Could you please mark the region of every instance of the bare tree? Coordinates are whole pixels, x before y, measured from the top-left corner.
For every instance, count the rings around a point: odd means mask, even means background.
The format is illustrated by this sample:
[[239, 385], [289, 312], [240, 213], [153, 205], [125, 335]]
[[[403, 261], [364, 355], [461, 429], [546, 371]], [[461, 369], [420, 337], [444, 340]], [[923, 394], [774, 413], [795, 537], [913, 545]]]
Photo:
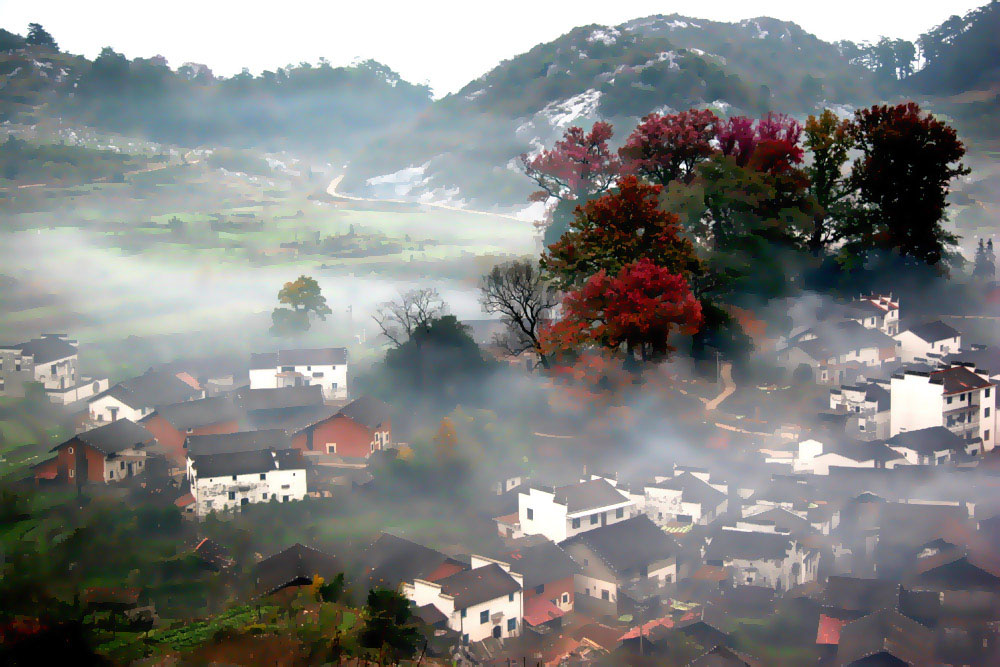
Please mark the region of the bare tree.
[[542, 348], [540, 341], [541, 326], [550, 318], [552, 309], [558, 304], [558, 293], [544, 278], [538, 265], [530, 260], [522, 259], [497, 265], [481, 279], [480, 288], [481, 293], [480, 302], [484, 311], [491, 314], [500, 314], [502, 319], [507, 325], [507, 333], [497, 336], [495, 342], [512, 356], [532, 349], [537, 355], [543, 367], [549, 368], [549, 361]]
[[431, 321], [446, 313], [446, 307], [439, 293], [434, 288], [422, 288], [409, 291], [401, 295], [398, 300], [385, 302], [380, 305], [373, 317], [385, 336], [398, 347], [402, 346], [418, 328], [428, 325]]

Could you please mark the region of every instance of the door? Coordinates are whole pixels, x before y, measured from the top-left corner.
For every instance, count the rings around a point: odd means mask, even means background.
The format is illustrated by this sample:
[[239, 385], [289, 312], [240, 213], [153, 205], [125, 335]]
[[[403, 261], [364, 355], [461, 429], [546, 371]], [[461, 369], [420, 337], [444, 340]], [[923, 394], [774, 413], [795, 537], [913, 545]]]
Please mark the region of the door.
[[607, 521], [606, 512], [602, 512], [600, 516], [601, 522], [601, 527], [606, 526]]
[[492, 633], [493, 637], [498, 639], [501, 638], [502, 631], [501, 626], [497, 625], [498, 626], [494, 626]]

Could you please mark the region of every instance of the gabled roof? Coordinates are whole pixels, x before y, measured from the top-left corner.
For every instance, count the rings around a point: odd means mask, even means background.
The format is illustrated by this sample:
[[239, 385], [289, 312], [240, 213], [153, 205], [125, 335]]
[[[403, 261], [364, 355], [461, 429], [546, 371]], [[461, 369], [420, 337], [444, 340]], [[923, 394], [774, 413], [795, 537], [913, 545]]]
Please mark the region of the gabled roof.
[[153, 435], [144, 428], [127, 419], [120, 419], [105, 425], [77, 434], [69, 440], [55, 447], [52, 451], [60, 448], [74, 440], [78, 440], [94, 448], [107, 456], [113, 455], [125, 450], [139, 447], [153, 440]]
[[823, 605], [838, 610], [853, 612], [869, 613], [886, 608], [894, 609], [898, 607], [901, 587], [898, 583], [886, 580], [861, 578], [849, 576], [829, 576], [822, 600]]
[[620, 575], [675, 555], [679, 549], [678, 544], [651, 521], [648, 516], [641, 514], [629, 519], [578, 534], [563, 543], [566, 548], [573, 544], [581, 543], [590, 548], [609, 567], [616, 573]]
[[706, 551], [705, 558], [707, 562], [723, 561], [735, 559], [752, 561], [761, 560], [783, 560], [792, 546], [790, 536], [781, 534], [731, 529], [726, 528], [720, 531], [713, 537]]
[[344, 571], [339, 559], [332, 555], [311, 547], [298, 543], [265, 559], [256, 565], [254, 572], [257, 589], [262, 594], [270, 594], [287, 586], [311, 583], [317, 574], [328, 581]]
[[149, 415], [144, 419], [149, 419], [154, 415], [158, 415], [180, 431], [226, 422], [239, 420], [244, 413], [236, 407], [230, 398], [220, 396], [166, 405], [158, 406], [153, 414]]
[[391, 408], [382, 401], [370, 395], [364, 395], [345, 406], [338, 413], [371, 430], [377, 429], [391, 419]]
[[960, 333], [953, 328], [939, 320], [915, 325], [907, 330], [925, 342], [932, 343], [948, 339], [959, 337]]
[[450, 560], [448, 556], [436, 550], [388, 533], [382, 533], [363, 555], [363, 560], [368, 573], [370, 585], [395, 589], [401, 582], [411, 582], [415, 579], [427, 579], [440, 567]]
[[319, 384], [294, 387], [254, 389], [240, 390], [237, 394], [237, 403], [247, 411], [266, 410], [277, 410], [323, 404], [322, 388]]
[[903, 458], [903, 456], [889, 447], [884, 442], [876, 441], [857, 441], [843, 444], [830, 450], [834, 453], [858, 462], [874, 461], [883, 462], [891, 461]]
[[[868, 348], [895, 348], [896, 343], [894, 339], [878, 330], [866, 328], [854, 320], [845, 320], [829, 324], [825, 323], [804, 332], [791, 341], [790, 347], [797, 347], [815, 360], [822, 361], [845, 354], [853, 350]], [[816, 338], [806, 338], [812, 335]]]
[[274, 369], [281, 366], [326, 365], [342, 365], [347, 363], [347, 348], [321, 348], [314, 349], [281, 350], [275, 353], [259, 353], [251, 355], [250, 369]]
[[459, 610], [467, 608], [477, 604], [499, 598], [521, 590], [521, 586], [499, 565], [494, 563], [485, 566], [459, 572], [435, 582], [441, 586], [442, 592], [455, 598], [455, 609]]
[[755, 522], [767, 522], [774, 525], [779, 529], [793, 531], [804, 531], [813, 532], [814, 530], [811, 523], [806, 519], [782, 507], [775, 507], [756, 514], [744, 517], [744, 521]]
[[164, 405], [171, 405], [199, 397], [202, 393], [169, 372], [151, 371], [135, 378], [118, 383], [90, 401], [105, 396], [111, 396], [126, 405], [135, 409], [148, 408]]
[[257, 451], [269, 449], [283, 450], [291, 448], [291, 443], [285, 431], [277, 429], [272, 430], [250, 431], [223, 434], [191, 435], [186, 438], [187, 453], [189, 457]]
[[295, 434], [337, 415], [338, 408], [322, 404], [320, 405], [310, 405], [278, 410], [259, 410], [250, 412], [248, 419], [251, 426], [256, 429], [280, 429], [289, 434]]
[[945, 395], [960, 393], [972, 390], [980, 389], [991, 386], [992, 382], [982, 377], [965, 366], [958, 365], [945, 369], [934, 371], [930, 374], [930, 382], [943, 385]]
[[511, 570], [522, 575], [524, 579], [524, 588], [528, 589], [571, 577], [580, 571], [579, 566], [565, 551], [553, 542], [546, 541], [538, 544], [522, 548], [505, 555], [502, 559], [510, 564]]
[[889, 654], [906, 663], [915, 666], [929, 665], [934, 663], [934, 648], [932, 631], [895, 610], [885, 609], [848, 623], [841, 629], [836, 664], [845, 665], [882, 653]]
[[301, 454], [298, 450], [291, 449], [277, 451], [269, 449], [264, 450], [197, 456], [192, 457], [192, 466], [197, 477], [204, 478], [223, 477], [237, 475], [264, 473], [279, 469], [304, 469], [304, 463]]
[[694, 503], [710, 507], [716, 507], [727, 499], [726, 495], [703, 480], [690, 473], [685, 472], [675, 477], [652, 486], [659, 488], [681, 490], [683, 502]]
[[3, 349], [19, 349], [22, 355], [32, 356], [35, 364], [39, 365], [77, 355], [78, 347], [59, 335], [45, 335], [40, 338], [34, 339], [28, 342], [7, 346], [2, 346]]
[[629, 499], [603, 478], [599, 478], [575, 484], [556, 488], [554, 499], [556, 503], [567, 505], [567, 514], [572, 514], [630, 502]]
[[885, 442], [890, 447], [896, 447], [909, 449], [923, 455], [931, 455], [935, 452], [944, 450], [955, 451], [963, 451], [966, 444], [964, 440], [943, 426], [936, 426], [917, 430], [902, 432]]

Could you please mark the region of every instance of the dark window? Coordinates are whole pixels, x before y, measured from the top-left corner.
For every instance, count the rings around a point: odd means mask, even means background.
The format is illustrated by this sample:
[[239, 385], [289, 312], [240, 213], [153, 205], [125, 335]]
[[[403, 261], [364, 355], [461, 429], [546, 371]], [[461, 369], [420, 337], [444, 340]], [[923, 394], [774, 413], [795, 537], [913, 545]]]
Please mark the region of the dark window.
[[467, 634], [463, 634], [462, 637], [462, 642], [466, 644], [469, 642], [469, 635]]
[[260, 480], [265, 480], [266, 478], [266, 474], [264, 473], [260, 473], [260, 477], [259, 475]]
[[616, 511], [616, 518], [620, 519], [623, 518], [624, 512], [624, 508], [618, 508]]
[[545, 586], [543, 584], [535, 587], [535, 592], [538, 594], [542, 594], [544, 591]]
[[461, 618], [465, 618], [467, 615], [467, 611], [466, 609], [462, 609], [460, 614]]
[[230, 491], [228, 494], [228, 496], [230, 500], [234, 500], [236, 495], [234, 491]]
[[527, 519], [529, 520], [533, 520], [533, 510], [532, 508], [528, 508], [526, 512]]
[[284, 495], [283, 498], [283, 502], [287, 502], [289, 501], [289, 497], [288, 495]]
[[953, 399], [954, 398], [950, 396], [948, 397], [947, 398], [947, 404], [952, 404]]
[[610, 600], [610, 595], [608, 590], [602, 590], [601, 593], [601, 599], [604, 600]]
[[590, 516], [590, 525], [594, 525], [598, 523], [598, 516], [599, 515], [595, 514]]
[[984, 398], [989, 398], [991, 394], [991, 388], [987, 387], [985, 390]]
[[516, 630], [516, 618], [510, 618], [507, 622], [507, 629], [510, 633], [511, 632]]
[[984, 411], [984, 415], [985, 417], [989, 417], [991, 413], [991, 409], [990, 407], [986, 407]]
[[576, 529], [580, 528], [580, 518], [576, 518], [572, 520], [572, 528]]
[[487, 623], [489, 619], [489, 610], [484, 610], [480, 612], [480, 623], [483, 624]]
[[237, 477], [236, 475], [232, 475], [232, 480], [236, 481]]
[[568, 593], [563, 593], [562, 598], [562, 602], [565, 603], [563, 604], [568, 603], [569, 599]]
[[512, 593], [510, 593], [508, 597], [509, 602], [513, 602], [514, 600], [514, 594]]
[[990, 439], [990, 430], [986, 429], [988, 430], [984, 430], [984, 435], [983, 437], [984, 441], [985, 441]]

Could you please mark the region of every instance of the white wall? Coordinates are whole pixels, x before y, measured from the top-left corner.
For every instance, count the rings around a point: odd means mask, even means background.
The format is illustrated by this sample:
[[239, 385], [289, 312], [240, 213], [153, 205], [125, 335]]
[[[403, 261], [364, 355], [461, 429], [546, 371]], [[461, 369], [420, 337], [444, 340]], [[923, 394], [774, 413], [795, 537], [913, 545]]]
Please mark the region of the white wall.
[[903, 331], [894, 336], [899, 344], [898, 348], [900, 359], [907, 364], [918, 358], [927, 358], [928, 354], [943, 355], [958, 352], [961, 347], [961, 336], [956, 337], [932, 343], [928, 343], [909, 331]]
[[114, 420], [119, 420], [124, 418], [136, 422], [149, 414], [153, 411], [151, 407], [146, 408], [136, 409], [126, 405], [117, 399], [111, 396], [103, 396], [92, 401], [87, 405], [91, 420], [103, 423], [107, 423], [113, 421], [112, 416], [112, 408], [117, 408], [117, 412]]
[[276, 388], [284, 386], [296, 386], [291, 378], [284, 378], [278, 376], [282, 368], [293, 368], [292, 372], [301, 374], [302, 378], [296, 378], [304, 385], [317, 385], [321, 387], [325, 399], [345, 399], [348, 395], [348, 367], [346, 363], [341, 365], [298, 365], [291, 367], [276, 367], [272, 369], [250, 369], [250, 389], [269, 388]]
[[[241, 506], [242, 499], [246, 498], [249, 503], [269, 502], [272, 496], [280, 502], [293, 501], [304, 499], [307, 489], [306, 471], [302, 469], [281, 469], [260, 473], [237, 475], [234, 481], [233, 476], [207, 477], [196, 477], [192, 479], [191, 490], [196, 502], [196, 513], [201, 517], [213, 511], [223, 511], [236, 509]], [[229, 499], [229, 492], [234, 492], [235, 498]], [[260, 479], [262, 473], [265, 479]]]
[[892, 377], [890, 389], [891, 404], [890, 413], [890, 437], [903, 432], [943, 425], [943, 386], [939, 384], [931, 384], [928, 376], [906, 373], [902, 378]]
[[250, 389], [264, 389], [277, 388], [277, 370], [274, 368], [266, 369], [250, 369], [249, 373], [250, 385]]

